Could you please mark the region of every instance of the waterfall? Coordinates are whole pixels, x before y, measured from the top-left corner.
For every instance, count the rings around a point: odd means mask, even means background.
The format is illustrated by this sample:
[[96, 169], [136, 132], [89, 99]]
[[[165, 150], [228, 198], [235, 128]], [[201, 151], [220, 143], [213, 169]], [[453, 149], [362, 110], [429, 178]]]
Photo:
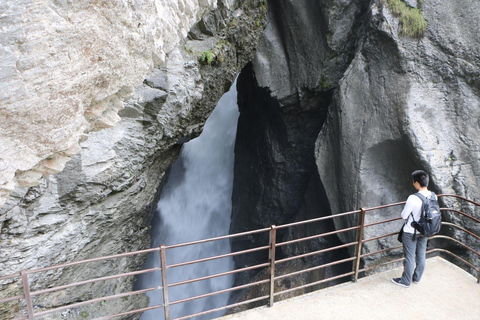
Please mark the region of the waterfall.
[[[173, 166], [167, 182], [163, 189], [152, 224], [152, 247], [175, 244], [229, 234], [233, 181], [234, 147], [238, 116], [236, 81], [229, 90], [219, 101], [216, 107], [206, 122], [203, 132], [200, 136], [183, 145], [179, 158]], [[230, 242], [227, 240], [166, 250], [168, 265], [230, 252]], [[228, 271], [233, 269], [233, 261], [230, 257], [168, 270], [168, 280], [170, 284], [175, 282]], [[169, 288], [169, 302], [231, 287], [233, 276], [221, 277]], [[170, 311], [173, 318], [227, 305], [229, 294], [223, 294], [212, 297], [200, 299], [187, 303], [171, 306]], [[137, 286], [141, 288], [161, 285], [161, 273], [157, 272], [138, 277]], [[154, 320], [163, 319], [163, 308], [146, 312], [142, 315], [141, 320]], [[151, 305], [162, 304], [162, 291], [158, 290], [148, 294]], [[143, 268], [159, 267], [159, 253], [149, 256]], [[202, 317], [206, 319], [221, 316], [221, 312]]]

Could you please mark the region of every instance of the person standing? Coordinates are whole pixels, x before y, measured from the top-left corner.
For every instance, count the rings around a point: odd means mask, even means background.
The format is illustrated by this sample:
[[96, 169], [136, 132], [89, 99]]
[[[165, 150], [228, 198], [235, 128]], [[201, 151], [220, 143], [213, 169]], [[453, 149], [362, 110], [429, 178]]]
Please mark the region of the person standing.
[[[392, 278], [391, 281], [396, 284], [403, 287], [409, 287], [411, 283], [418, 283], [421, 279], [425, 268], [426, 260], [426, 254], [427, 238], [415, 230], [411, 225], [414, 220], [419, 221], [422, 209], [422, 199], [418, 196], [412, 193], [408, 198], [401, 214], [401, 216], [405, 221], [403, 228], [403, 233], [402, 237], [403, 249], [405, 257], [403, 274], [401, 278]], [[412, 173], [412, 180], [414, 188], [420, 193], [426, 197], [437, 197], [434, 193], [428, 190], [429, 176], [424, 170], [417, 170]]]

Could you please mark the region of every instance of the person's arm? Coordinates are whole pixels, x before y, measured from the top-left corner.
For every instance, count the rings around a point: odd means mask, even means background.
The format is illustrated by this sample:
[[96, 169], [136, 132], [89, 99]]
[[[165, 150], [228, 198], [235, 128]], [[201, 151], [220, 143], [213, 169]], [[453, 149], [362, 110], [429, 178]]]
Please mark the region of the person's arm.
[[403, 210], [401, 214], [401, 216], [404, 220], [408, 219], [409, 215], [412, 213], [414, 205], [414, 201], [412, 197], [412, 195], [410, 195], [407, 200]]

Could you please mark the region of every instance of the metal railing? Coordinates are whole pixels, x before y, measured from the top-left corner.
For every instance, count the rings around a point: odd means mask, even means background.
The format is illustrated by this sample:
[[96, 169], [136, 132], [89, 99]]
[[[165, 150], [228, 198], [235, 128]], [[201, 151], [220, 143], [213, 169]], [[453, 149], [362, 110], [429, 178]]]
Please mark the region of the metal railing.
[[[15, 320], [30, 319], [41, 319], [43, 316], [68, 309], [77, 308], [88, 304], [137, 295], [157, 290], [163, 290], [163, 303], [156, 305], [101, 317], [94, 320], [103, 320], [140, 313], [151, 310], [162, 308], [166, 320], [171, 320], [170, 307], [203, 298], [261, 285], [269, 285], [268, 294], [217, 308], [177, 318], [177, 320], [190, 318], [265, 300], [269, 306], [273, 306], [276, 297], [283, 294], [323, 284], [335, 280], [350, 277], [352, 281], [357, 282], [360, 274], [382, 266], [402, 261], [405, 258], [397, 258], [381, 263], [377, 263], [361, 268], [361, 260], [382, 253], [384, 257], [389, 251], [403, 248], [400, 246], [387, 247], [374, 252], [362, 253], [362, 248], [365, 243], [395, 236], [398, 232], [387, 233], [364, 239], [364, 232], [366, 228], [398, 221], [401, 217], [366, 223], [366, 217], [369, 212], [400, 206], [406, 202], [400, 202], [392, 204], [368, 208], [292, 223], [240, 233], [207, 239], [149, 249], [68, 263], [38, 269], [26, 270], [13, 274], [0, 277], [0, 281], [15, 279], [20, 279], [23, 287], [23, 293], [16, 296], [0, 299], [0, 305], [19, 301], [25, 303], [26, 315], [18, 316]], [[29, 275], [111, 259], [152, 253], [159, 252], [160, 260], [160, 267], [96, 278], [31, 292], [29, 281]], [[102, 297], [36, 312], [32, 300], [35, 296], [97, 282], [150, 273], [162, 270], [162, 285], [158, 286]], [[189, 261], [167, 265], [167, 250], [181, 247], [234, 238], [269, 233], [269, 244], [245, 250]], [[213, 260], [242, 255], [259, 251], [268, 251], [268, 261], [255, 265], [220, 273], [177, 282], [169, 284], [166, 270]], [[268, 278], [237, 286], [184, 299], [169, 301], [169, 288], [186, 284], [262, 268], [268, 270]], [[320, 222], [333, 219], [348, 218], [357, 215], [358, 224], [338, 230], [277, 243], [277, 230]], [[338, 235], [344, 233], [355, 233], [356, 241], [277, 260], [274, 255], [277, 248], [295, 243]], [[348, 248], [353, 248], [354, 256], [297, 271], [277, 275], [275, 270], [277, 265], [290, 261], [318, 255], [325, 253]], [[296, 287], [283, 290], [276, 288], [276, 281], [309, 272], [339, 265], [352, 262], [351, 271], [307, 283]], [[469, 271], [477, 274], [477, 282], [480, 283], [480, 266], [475, 266], [472, 260], [468, 261], [446, 248], [436, 247], [427, 251], [427, 254], [435, 253], [446, 254], [471, 268]], [[447, 235], [436, 235], [429, 240], [441, 239], [449, 241], [453, 244], [477, 256], [477, 265], [480, 264], [480, 253], [466, 244]], [[464, 225], [458, 225], [444, 219], [443, 226], [454, 228], [480, 241], [480, 236]], [[444, 212], [451, 212], [476, 223], [477, 231], [480, 226], [480, 220], [460, 210], [449, 208], [440, 208]], [[478, 208], [480, 204], [460, 196], [444, 194], [438, 197], [453, 197], [471, 204]]]

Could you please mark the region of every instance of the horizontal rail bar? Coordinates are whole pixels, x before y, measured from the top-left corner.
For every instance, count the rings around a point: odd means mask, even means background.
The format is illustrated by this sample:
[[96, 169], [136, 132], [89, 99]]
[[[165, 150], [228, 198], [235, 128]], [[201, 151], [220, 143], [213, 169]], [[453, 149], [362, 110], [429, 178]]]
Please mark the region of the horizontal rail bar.
[[[359, 272], [364, 272], [373, 269], [383, 266], [393, 263], [398, 262], [405, 260], [405, 256], [401, 258], [395, 259], [385, 262], [381, 264], [375, 265], [370, 266], [360, 270]], [[425, 252], [428, 254], [438, 251], [446, 251], [448, 250], [440, 249], [432, 249]], [[400, 247], [401, 249], [401, 246]]]
[[371, 211], [382, 209], [383, 209], [396, 206], [403, 205], [407, 202], [406, 201], [402, 201], [404, 202], [400, 202], [391, 204], [384, 205], [368, 208], [364, 208], [365, 213], [366, 212]]
[[214, 278], [232, 274], [239, 273], [245, 271], [251, 270], [263, 267], [267, 267], [271, 264], [267, 263], [263, 263], [263, 264], [256, 265], [239, 269], [234, 270], [221, 273], [202, 277], [193, 279], [176, 282], [168, 285], [169, 289], [171, 287], [178, 286], [191, 283], [200, 281]]
[[192, 297], [174, 301], [169, 303], [171, 304], [169, 305], [173, 305], [187, 302], [207, 297], [225, 293], [250, 287], [270, 282], [270, 279], [264, 279], [266, 280], [261, 280], [256, 282], [238, 286], [226, 289], [220, 290], [213, 292]]
[[12, 301], [24, 299], [24, 295], [19, 295], [21, 296], [17, 296], [1, 299], [0, 298], [0, 303], [4, 303]]
[[445, 239], [450, 240], [467, 249], [474, 253], [478, 256], [480, 257], [480, 253], [475, 250], [472, 248], [453, 238], [448, 236], [440, 235], [436, 235], [432, 237], [429, 238], [432, 239]]
[[85, 305], [103, 301], [108, 300], [135, 295], [152, 291], [159, 290], [160, 287], [153, 287], [149, 288], [125, 293], [97, 298], [68, 305], [40, 312], [34, 314], [35, 317], [40, 316], [72, 308], [79, 307]]
[[461, 230], [465, 232], [479, 240], [480, 240], [480, 236], [479, 236], [468, 230], [458, 225], [453, 223], [447, 222], [444, 221], [443, 223], [442, 221], [442, 225], [451, 226]]
[[394, 218], [385, 220], [372, 223], [366, 224], [365, 223], [364, 227], [368, 227], [380, 224], [391, 222], [403, 219], [401, 217], [398, 217]]
[[152, 249], [147, 249], [143, 250], [118, 254], [108, 256], [89, 259], [77, 261], [69, 263], [66, 263], [49, 267], [47, 267], [36, 269], [29, 270], [28, 269], [27, 274], [31, 274], [63, 268], [87, 263], [96, 262], [109, 259], [125, 257], [134, 255], [138, 254], [142, 254], [154, 252], [161, 250], [158, 248], [150, 248]]
[[362, 258], [373, 255], [385, 252], [392, 250], [398, 249], [402, 249], [403, 247], [401, 244], [400, 246], [392, 247], [381, 250], [374, 252], [363, 254], [360, 257]]
[[458, 259], [468, 265], [472, 268], [478, 272], [480, 272], [480, 268], [478, 268], [466, 260], [462, 258], [454, 253], [448, 250], [439, 248], [432, 249], [433, 252], [441, 252], [446, 253]]
[[184, 243], [165, 246], [166, 249], [172, 249], [186, 246], [199, 244], [214, 241], [228, 239], [232, 238], [237, 237], [254, 234], [265, 232], [270, 230], [270, 228], [262, 228], [264, 229], [259, 229], [251, 231], [222, 236], [212, 238], [193, 241]]
[[101, 316], [103, 317], [92, 319], [95, 320], [104, 320], [111, 319], [117, 317], [134, 314], [137, 313], [144, 312], [165, 307], [162, 305], [154, 305], [156, 306], [152, 306], [140, 309], [132, 310], [127, 312], [111, 315], [105, 316]]
[[73, 287], [87, 284], [101, 281], [110, 280], [123, 277], [132, 276], [148, 273], [156, 271], [161, 271], [161, 268], [151, 268], [153, 269], [148, 269], [137, 271], [121, 274], [91, 279], [70, 284], [60, 286], [46, 289], [33, 292], [31, 292], [31, 296], [43, 294], [56, 291], [65, 289]]
[[358, 241], [357, 241], [337, 246], [320, 250], [317, 251], [304, 254], [298, 255], [291, 257], [282, 259], [275, 261], [275, 264], [279, 264], [285, 262], [293, 260], [323, 253], [336, 250], [339, 249], [348, 247], [354, 245], [358, 244]]
[[[429, 250], [425, 253], [429, 254], [435, 252], [443, 252], [448, 254], [460, 260], [478, 272], [480, 272], [480, 269], [475, 267], [475, 266], [464, 259], [453, 253], [451, 251], [439, 248]], [[364, 272], [382, 266], [397, 262], [403, 261], [406, 258], [402, 257], [404, 258], [395, 259], [378, 265], [374, 265], [360, 270], [360, 272]]]
[[268, 249], [271, 248], [267, 245], [268, 246], [264, 246], [256, 248], [249, 249], [221, 255], [205, 258], [194, 260], [184, 262], [170, 265], [167, 265], [167, 269], [193, 264], [198, 263], [224, 258], [254, 252], [255, 252]]
[[465, 197], [453, 194], [440, 194], [436, 196], [439, 197], [453, 197], [458, 198], [473, 204], [480, 207], [480, 203], [474, 201], [466, 198]]
[[361, 210], [356, 210], [354, 211], [353, 211], [326, 216], [321, 217], [308, 220], [291, 223], [278, 226], [276, 226], [278, 230], [279, 229], [295, 226], [296, 226], [304, 224], [316, 222], [325, 220], [332, 219], [349, 215], [361, 213]]
[[21, 275], [20, 272], [18, 272], [16, 273], [3, 276], [0, 276], [0, 280], [4, 280], [12, 278], [19, 277], [20, 279]]
[[354, 261], [357, 257], [351, 257], [349, 258], [348, 258], [333, 262], [313, 267], [298, 271], [283, 275], [276, 277], [275, 276], [275, 280], [279, 280], [288, 277], [301, 274], [304, 273], [309, 272], [339, 264], [342, 264], [350, 261]]
[[480, 219], [478, 219], [474, 217], [459, 210], [448, 208], [440, 208], [440, 211], [450, 211], [458, 213], [478, 223], [480, 223]]
[[352, 231], [360, 228], [360, 226], [354, 226], [356, 227], [351, 227], [321, 234], [316, 235], [297, 239], [283, 242], [277, 243], [275, 247], [280, 247], [286, 245], [300, 242], [319, 238], [337, 234], [349, 231]]
[[333, 277], [314, 282], [301, 286], [289, 289], [283, 291], [277, 292], [274, 294], [275, 296], [293, 291], [294, 291], [306, 288], [312, 286], [313, 286], [327, 282], [338, 279], [343, 278], [347, 276], [353, 275], [356, 272], [352, 271], [347, 273], [346, 273]]
[[175, 318], [172, 320], [182, 320], [191, 318], [197, 316], [205, 315], [211, 313], [224, 310], [230, 308], [236, 307], [242, 305], [248, 304], [254, 302], [264, 300], [269, 298], [269, 295], [265, 295], [267, 296], [263, 296], [245, 301], [238, 303], [233, 304], [222, 307], [217, 308], [190, 315], [184, 316], [179, 318]]
[[397, 232], [395, 232], [384, 235], [371, 238], [370, 238], [363, 240], [364, 243], [367, 242], [380, 239], [383, 238], [384, 238], [394, 235], [398, 234], [398, 230]]

